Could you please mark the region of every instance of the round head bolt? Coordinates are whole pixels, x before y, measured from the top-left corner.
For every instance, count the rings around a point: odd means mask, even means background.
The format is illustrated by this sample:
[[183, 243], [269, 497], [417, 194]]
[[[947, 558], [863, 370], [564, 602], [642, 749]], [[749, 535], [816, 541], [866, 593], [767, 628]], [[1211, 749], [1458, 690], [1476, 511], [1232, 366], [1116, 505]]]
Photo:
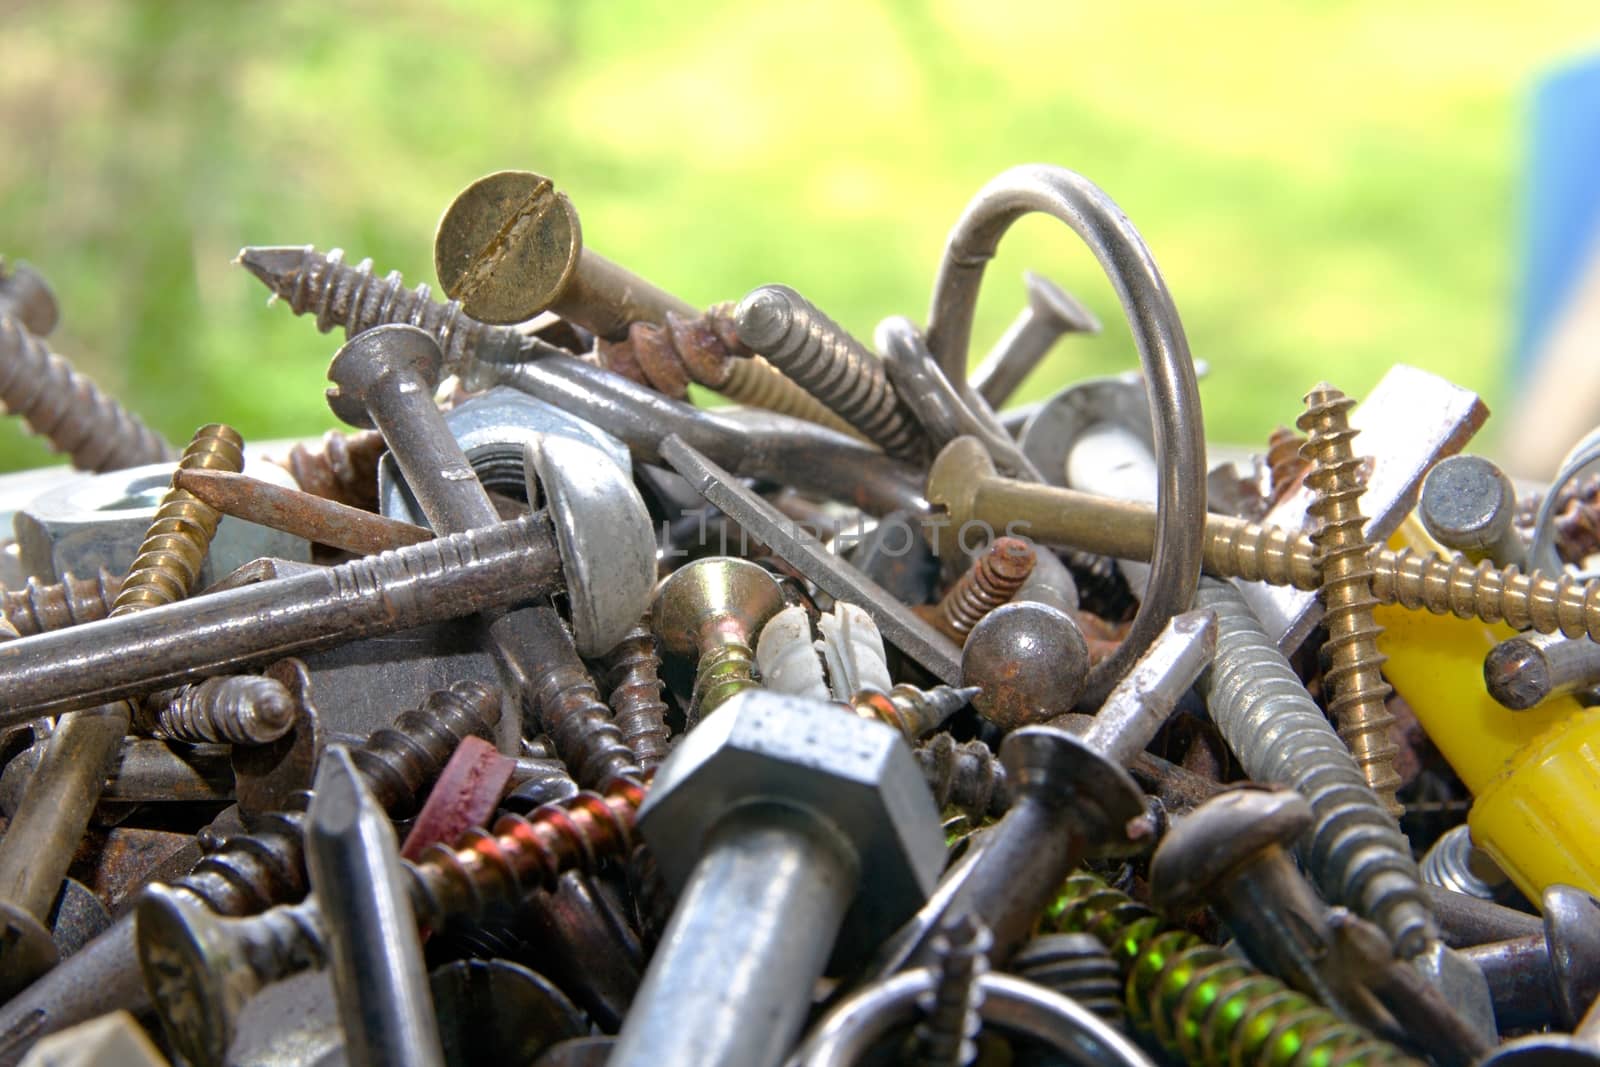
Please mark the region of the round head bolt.
[[1072, 709], [1081, 693], [1089, 672], [1089, 655], [1086, 641], [1077, 623], [1067, 614], [1041, 603], [1021, 601], [1001, 606], [985, 615], [970, 632], [962, 649], [962, 682], [980, 689], [971, 702], [984, 717], [1005, 731], [1039, 723]]
[[393, 408], [394, 395], [419, 396], [432, 406], [432, 394], [440, 382], [444, 359], [436, 342], [426, 332], [408, 325], [388, 324], [360, 333], [341, 347], [328, 368], [328, 376], [335, 386], [326, 391], [326, 398], [335, 416], [351, 426], [385, 429], [385, 412]]
[[656, 576], [656, 544], [649, 512], [629, 474], [600, 448], [557, 434], [544, 434], [527, 446], [524, 465], [529, 501], [535, 500], [535, 489], [541, 489], [555, 531], [561, 556], [574, 643], [583, 657], [596, 658], [612, 650], [638, 621], [647, 606]]
[[913, 914], [929, 894], [946, 859], [938, 812], [911, 752], [894, 730], [820, 702], [752, 689], [732, 697], [718, 713], [684, 737], [658, 771], [637, 823], [668, 884], [682, 889], [679, 901], [625, 1022], [610, 1065], [763, 1067], [781, 1062], [805, 1018], [812, 988], [832, 953], [836, 967], [850, 967]]
[[1230, 889], [1241, 878], [1248, 879], [1260, 873], [1263, 865], [1289, 859], [1285, 849], [1293, 844], [1313, 822], [1308, 802], [1296, 792], [1245, 788], [1223, 793], [1178, 820], [1152, 858], [1150, 877], [1152, 900], [1167, 913], [1180, 913], [1202, 903], [1213, 903], [1225, 910], [1231, 902]]
[[752, 648], [760, 631], [785, 605], [781, 586], [764, 568], [747, 561], [724, 556], [695, 561], [674, 572], [661, 584], [649, 609], [653, 628], [664, 654], [697, 659], [693, 693], [688, 716], [692, 724], [709, 714], [736, 693], [755, 686]]

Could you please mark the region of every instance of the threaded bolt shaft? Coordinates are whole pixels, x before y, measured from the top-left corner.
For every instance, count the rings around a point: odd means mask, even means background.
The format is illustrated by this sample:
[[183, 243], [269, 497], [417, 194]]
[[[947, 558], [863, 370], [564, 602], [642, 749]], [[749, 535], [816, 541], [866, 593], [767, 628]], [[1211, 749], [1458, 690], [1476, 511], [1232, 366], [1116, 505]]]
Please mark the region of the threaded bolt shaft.
[[624, 636], [621, 642], [606, 656], [604, 668], [610, 679], [611, 691], [609, 701], [614, 721], [624, 742], [633, 753], [637, 764], [644, 772], [653, 769], [665, 758], [669, 747], [670, 731], [666, 723], [667, 707], [661, 696], [663, 687], [659, 674], [661, 660], [657, 652], [655, 639], [646, 616]]
[[275, 679], [254, 675], [216, 677], [159, 694], [141, 709], [140, 725], [154, 736], [191, 743], [218, 742], [245, 745], [267, 744], [283, 736], [294, 725], [295, 701], [287, 687]]
[[752, 291], [739, 305], [735, 313], [739, 339], [888, 454], [905, 459], [921, 459], [927, 445], [917, 421], [901, 402], [885, 371], [881, 359], [793, 289], [780, 285], [767, 285]]
[[1013, 956], [1007, 967], [1009, 972], [1070, 997], [1092, 1012], [1121, 1028], [1125, 1022], [1126, 1010], [1123, 1003], [1121, 971], [1099, 939], [1088, 933], [1055, 933], [1036, 936]]
[[948, 591], [936, 607], [934, 621], [936, 626], [960, 645], [974, 626], [988, 613], [1010, 601], [1032, 573], [1035, 562], [1035, 550], [1028, 542], [1018, 538], [1003, 536], [995, 539]]
[[1269, 471], [1269, 495], [1266, 503], [1269, 508], [1284, 498], [1308, 468], [1308, 463], [1300, 451], [1307, 439], [1285, 426], [1279, 426], [1269, 435], [1266, 459]]
[[23, 589], [0, 593], [0, 612], [21, 636], [26, 636], [108, 617], [121, 585], [121, 579], [102, 568], [96, 577], [80, 579], [67, 572], [61, 582], [45, 583], [30, 577]]
[[930, 1067], [964, 1067], [976, 1058], [977, 1050], [975, 1039], [982, 1026], [980, 1011], [983, 996], [978, 981], [989, 971], [988, 954], [994, 944], [989, 930], [977, 916], [965, 915], [935, 935], [933, 945], [939, 971], [938, 983], [918, 1004], [924, 1014], [913, 1029], [909, 1062]]
[[1199, 690], [1216, 725], [1250, 779], [1295, 788], [1311, 805], [1315, 822], [1297, 849], [1311, 877], [1324, 895], [1379, 925], [1404, 956], [1414, 956], [1438, 933], [1408, 842], [1305, 687], [1232, 583], [1202, 578], [1194, 603], [1217, 613], [1217, 649], [1210, 667], [1200, 677]]
[[370, 511], [378, 510], [378, 463], [388, 444], [378, 430], [365, 430], [349, 433], [330, 429], [323, 437], [319, 449], [296, 443], [284, 459], [273, 461], [290, 472], [296, 483], [304, 491], [325, 499]]
[[1288, 1067], [1320, 1063], [1421, 1066], [1416, 1061], [1237, 958], [1187, 932], [1165, 929], [1156, 914], [1092, 875], [1081, 872], [1070, 876], [1049, 915], [1056, 929], [1091, 933], [1106, 945], [1125, 978], [1125, 1002], [1133, 1023], [1152, 1032], [1166, 1049], [1201, 1067]]
[[46, 345], [8, 316], [0, 315], [0, 401], [8, 413], [22, 417], [32, 431], [46, 439], [54, 450], [67, 454], [75, 468], [102, 472], [173, 460], [177, 449]]
[[690, 724], [696, 724], [740, 692], [757, 687], [759, 683], [755, 680], [755, 656], [748, 641], [725, 633], [715, 643], [700, 654], [696, 667], [688, 717]]
[[981, 820], [1002, 814], [1008, 805], [1004, 768], [989, 747], [979, 740], [959, 743], [946, 731], [938, 733], [915, 749], [914, 754], [940, 810], [952, 808], [977, 820]]
[[852, 695], [849, 704], [858, 716], [882, 722], [894, 728], [911, 742], [936, 729], [980, 691], [978, 687], [956, 688], [943, 684], [926, 690], [907, 684], [897, 684], [887, 692], [874, 689], [865, 689]]
[[599, 693], [558, 616], [551, 610], [538, 609], [527, 613], [523, 624], [530, 631], [529, 643], [539, 674], [534, 683], [535, 705], [540, 726], [550, 736], [561, 759], [567, 764], [579, 785], [585, 788], [603, 788], [620, 777], [639, 777], [642, 773]]
[[236, 261], [288, 303], [295, 316], [314, 312], [317, 329], [323, 334], [342, 326], [347, 339], [379, 325], [400, 323], [415, 326], [430, 334], [438, 344], [447, 366], [457, 369], [473, 358], [494, 362], [516, 362], [525, 345], [522, 338], [513, 328], [489, 325], [467, 315], [458, 301], [436, 302], [426, 283], [408, 290], [399, 271], [393, 271], [380, 280], [374, 275], [372, 259], [364, 259], [353, 267], [344, 262], [344, 251], [335, 249], [325, 254], [308, 247], [246, 247]]
[[1325, 608], [1323, 624], [1328, 634], [1324, 647], [1329, 662], [1324, 677], [1331, 691], [1328, 708], [1338, 726], [1339, 736], [1350, 748], [1367, 781], [1388, 809], [1398, 816], [1403, 810], [1395, 795], [1401, 780], [1393, 765], [1399, 748], [1389, 734], [1395, 720], [1385, 703], [1392, 690], [1382, 676], [1381, 667], [1387, 658], [1378, 650], [1377, 639], [1382, 632], [1372, 611], [1379, 601], [1372, 595], [1372, 573], [1358, 500], [1363, 490], [1359, 461], [1354, 454], [1348, 414], [1355, 401], [1323, 382], [1306, 395], [1307, 410], [1296, 423], [1310, 434], [1302, 453], [1313, 463], [1305, 478], [1317, 493], [1308, 511], [1321, 522], [1311, 537], [1321, 556], [1322, 582], [1319, 593]]

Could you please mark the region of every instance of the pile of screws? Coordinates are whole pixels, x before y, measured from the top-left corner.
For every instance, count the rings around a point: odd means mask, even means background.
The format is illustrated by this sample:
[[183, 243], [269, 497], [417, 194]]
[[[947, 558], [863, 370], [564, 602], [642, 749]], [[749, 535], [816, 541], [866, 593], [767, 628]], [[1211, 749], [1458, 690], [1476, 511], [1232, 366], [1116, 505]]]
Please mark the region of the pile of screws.
[[[1545, 497], [1523, 500], [1492, 462], [1460, 453], [1488, 415], [1476, 395], [1399, 365], [1359, 404], [1325, 382], [1312, 388], [1260, 452], [1208, 457], [1193, 362], [1175, 306], [1142, 239], [1107, 196], [1078, 174], [1030, 165], [1003, 173], [976, 195], [951, 232], [925, 328], [896, 316], [867, 345], [782, 284], [701, 312], [583, 247], [573, 203], [535, 173], [495, 173], [463, 191], [440, 222], [435, 267], [450, 301], [312, 247], [246, 247], [238, 262], [295, 313], [347, 338], [329, 366], [328, 406], [353, 431], [277, 448], [210, 424], [177, 449], [51, 351], [55, 297], [28, 266], [0, 267], [0, 400], [78, 469], [0, 477], [15, 536], [1, 555], [0, 754], [0, 1063], [727, 1065], [1164, 1063], [1298, 1065], [1600, 1062], [1600, 759], [1600, 586], [1578, 569], [1600, 546], [1600, 485], [1579, 478], [1595, 456], [1583, 445]], [[1095, 316], [1049, 282], [1029, 274], [1027, 307], [968, 379], [969, 334], [985, 267], [1010, 224], [1033, 211], [1054, 215], [1090, 246], [1123, 302], [1141, 358], [1139, 373], [1072, 385], [1044, 403], [1008, 409], [1013, 392], [1062, 337], [1098, 331]], [[691, 383], [733, 403], [695, 407]]]

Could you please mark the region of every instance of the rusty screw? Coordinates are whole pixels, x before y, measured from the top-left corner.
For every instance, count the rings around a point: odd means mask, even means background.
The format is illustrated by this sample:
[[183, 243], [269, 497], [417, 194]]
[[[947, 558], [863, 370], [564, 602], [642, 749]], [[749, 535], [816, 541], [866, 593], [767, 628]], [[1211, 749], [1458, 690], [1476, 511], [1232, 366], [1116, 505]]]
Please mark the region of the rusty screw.
[[658, 765], [667, 753], [670, 734], [666, 721], [667, 706], [662, 699], [663, 686], [659, 676], [660, 661], [648, 616], [626, 634], [621, 642], [605, 657], [604, 668], [609, 676], [611, 688], [610, 701], [614, 721], [640, 768], [647, 771]]
[[897, 730], [908, 741], [913, 741], [935, 730], [970, 701], [978, 691], [977, 687], [959, 688], [941, 685], [925, 690], [909, 684], [897, 684], [886, 692], [874, 689], [865, 689], [852, 695], [848, 703], [858, 716], [882, 722]]
[[1292, 429], [1280, 425], [1269, 434], [1266, 460], [1269, 470], [1269, 494], [1265, 505], [1269, 508], [1285, 497], [1299, 483], [1302, 476], [1309, 467], [1309, 463], [1300, 451], [1307, 440]]
[[691, 727], [737, 693], [755, 686], [753, 644], [763, 625], [784, 607], [782, 589], [767, 571], [748, 561], [724, 556], [691, 562], [674, 573], [662, 584], [650, 609], [653, 629], [663, 651], [675, 655], [693, 657], [697, 662], [691, 702], [687, 715]]
[[59, 320], [59, 308], [49, 283], [26, 262], [9, 263], [0, 256], [0, 315], [10, 316], [28, 332], [40, 338], [47, 336], [54, 330]]
[[1011, 600], [1026, 581], [1035, 566], [1035, 552], [1031, 544], [1018, 538], [1003, 536], [995, 539], [948, 591], [936, 607], [933, 620], [940, 630], [960, 645], [983, 617]]

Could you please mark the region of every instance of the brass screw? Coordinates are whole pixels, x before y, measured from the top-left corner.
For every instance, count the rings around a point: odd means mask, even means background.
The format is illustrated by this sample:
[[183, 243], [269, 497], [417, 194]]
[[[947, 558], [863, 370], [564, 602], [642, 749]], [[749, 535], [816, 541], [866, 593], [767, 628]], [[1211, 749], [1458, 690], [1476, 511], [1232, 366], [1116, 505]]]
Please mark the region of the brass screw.
[[1364, 486], [1347, 416], [1355, 401], [1323, 382], [1305, 396], [1307, 408], [1296, 424], [1310, 436], [1301, 453], [1312, 463], [1305, 480], [1316, 491], [1309, 513], [1321, 521], [1310, 537], [1320, 554], [1322, 582], [1319, 592], [1325, 608], [1327, 668], [1324, 676], [1330, 689], [1329, 710], [1368, 784], [1396, 817], [1404, 811], [1394, 795], [1401, 781], [1393, 765], [1398, 750], [1389, 733], [1394, 721], [1385, 702], [1392, 690], [1380, 672], [1386, 657], [1377, 648], [1377, 638], [1382, 632], [1373, 615], [1372, 575], [1359, 501]]
[[785, 606], [780, 585], [766, 570], [748, 561], [724, 556], [694, 561], [675, 572], [660, 586], [649, 612], [656, 637], [665, 653], [698, 657], [692, 695], [687, 717], [691, 727], [738, 692], [755, 687], [753, 641], [764, 625]]
[[932, 620], [937, 627], [958, 644], [964, 643], [972, 628], [993, 610], [1011, 601], [1032, 572], [1036, 560], [1035, 551], [1028, 542], [1014, 537], [1003, 536], [995, 539], [960, 577], [936, 606]]
[[30, 577], [23, 589], [0, 592], [0, 613], [19, 635], [25, 636], [105, 618], [109, 614], [122, 581], [102, 568], [95, 577], [79, 579], [67, 572], [58, 583], [45, 583]]

